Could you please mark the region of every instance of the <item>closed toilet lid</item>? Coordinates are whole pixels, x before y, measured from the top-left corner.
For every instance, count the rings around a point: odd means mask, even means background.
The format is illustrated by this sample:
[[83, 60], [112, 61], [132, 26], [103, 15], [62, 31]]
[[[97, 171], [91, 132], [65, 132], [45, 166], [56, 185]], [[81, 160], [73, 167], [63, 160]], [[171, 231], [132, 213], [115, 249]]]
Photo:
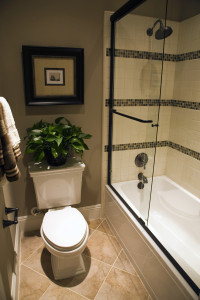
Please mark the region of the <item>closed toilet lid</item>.
[[44, 236], [50, 245], [57, 249], [61, 251], [67, 251], [72, 250], [80, 246], [85, 238], [87, 231], [87, 224], [84, 218], [80, 212], [75, 208], [69, 206], [61, 209], [49, 210], [45, 215], [43, 221], [42, 228]]

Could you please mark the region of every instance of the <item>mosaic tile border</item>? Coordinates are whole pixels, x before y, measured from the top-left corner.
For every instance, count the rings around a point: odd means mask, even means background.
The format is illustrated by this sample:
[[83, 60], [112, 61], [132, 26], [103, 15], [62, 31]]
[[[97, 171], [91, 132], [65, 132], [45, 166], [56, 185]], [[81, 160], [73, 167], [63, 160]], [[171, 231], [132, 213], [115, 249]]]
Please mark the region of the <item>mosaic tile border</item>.
[[[115, 49], [114, 54], [115, 57], [132, 58], [142, 59], [161, 60], [174, 62], [178, 62], [187, 60], [191, 60], [200, 58], [200, 50], [194, 51], [189, 52], [180, 54], [170, 54], [164, 53], [156, 52], [143, 51], [133, 50], [119, 49]], [[106, 48], [106, 56], [110, 56], [111, 52], [110, 48]]]
[[[198, 110], [200, 110], [200, 102], [177, 100], [168, 100], [150, 99], [114, 99], [113, 102], [113, 106], [116, 107], [136, 106], [159, 106], [160, 103], [160, 106], [170, 106], [184, 108]], [[109, 99], [106, 99], [105, 102], [105, 106], [109, 106]]]
[[[118, 151], [133, 150], [138, 149], [153, 148], [157, 146], [158, 147], [169, 147], [174, 149], [191, 157], [195, 159], [200, 160], [200, 153], [183, 146], [180, 145], [170, 141], [158, 141], [157, 144], [154, 140], [154, 142], [133, 143], [125, 144], [112, 145], [112, 151]], [[104, 146], [104, 151], [107, 152], [108, 152], [108, 145]]]

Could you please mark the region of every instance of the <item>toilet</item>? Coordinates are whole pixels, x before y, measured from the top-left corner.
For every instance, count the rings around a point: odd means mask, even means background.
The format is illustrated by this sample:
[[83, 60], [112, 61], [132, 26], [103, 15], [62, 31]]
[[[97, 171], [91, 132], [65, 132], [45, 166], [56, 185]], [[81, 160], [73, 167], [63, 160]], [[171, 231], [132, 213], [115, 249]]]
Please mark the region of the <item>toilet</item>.
[[33, 180], [38, 208], [40, 210], [46, 209], [47, 211], [44, 216], [40, 231], [45, 245], [51, 254], [51, 261], [53, 273], [56, 280], [72, 277], [85, 272], [85, 267], [82, 255], [87, 243], [89, 232], [88, 224], [81, 213], [75, 208], [70, 206], [81, 202], [81, 197], [82, 175], [85, 167], [84, 163], [74, 157], [69, 159], [64, 165], [58, 167], [50, 166], [45, 162], [36, 163], [32, 162], [28, 164], [28, 171]]

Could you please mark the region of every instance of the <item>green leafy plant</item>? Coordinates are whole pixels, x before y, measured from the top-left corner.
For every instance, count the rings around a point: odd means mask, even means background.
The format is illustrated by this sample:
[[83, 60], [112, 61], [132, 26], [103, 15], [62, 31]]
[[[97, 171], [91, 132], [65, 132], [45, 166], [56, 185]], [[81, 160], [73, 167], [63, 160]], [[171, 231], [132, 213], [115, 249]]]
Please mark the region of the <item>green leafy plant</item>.
[[[73, 150], [78, 154], [82, 156], [84, 151], [89, 149], [83, 140], [92, 138], [90, 134], [86, 134], [82, 132], [81, 128], [71, 124], [70, 121], [63, 117], [60, 117], [55, 120], [55, 123], [51, 123], [40, 121], [32, 126], [32, 127], [27, 129], [27, 135], [24, 139], [28, 139], [26, 146], [26, 153], [33, 153], [33, 158], [36, 162], [40, 162], [46, 158], [47, 162], [50, 155], [54, 161], [61, 159], [66, 160], [67, 154]], [[55, 163], [55, 165], [61, 164], [63, 163]], [[65, 120], [65, 123], [61, 122]]]

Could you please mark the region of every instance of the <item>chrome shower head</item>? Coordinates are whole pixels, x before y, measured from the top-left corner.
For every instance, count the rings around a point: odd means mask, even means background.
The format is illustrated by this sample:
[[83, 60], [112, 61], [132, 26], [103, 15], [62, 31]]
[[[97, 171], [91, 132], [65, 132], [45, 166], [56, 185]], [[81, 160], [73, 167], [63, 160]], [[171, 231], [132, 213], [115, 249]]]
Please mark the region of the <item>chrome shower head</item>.
[[159, 18], [154, 24], [152, 28], [148, 28], [147, 30], [147, 34], [148, 36], [152, 36], [153, 35], [153, 31], [154, 27], [158, 24], [156, 23], [160, 23], [160, 28], [156, 31], [155, 36], [156, 39], [159, 40], [166, 38], [171, 35], [173, 31], [171, 27], [167, 26], [165, 28], [161, 20]]

